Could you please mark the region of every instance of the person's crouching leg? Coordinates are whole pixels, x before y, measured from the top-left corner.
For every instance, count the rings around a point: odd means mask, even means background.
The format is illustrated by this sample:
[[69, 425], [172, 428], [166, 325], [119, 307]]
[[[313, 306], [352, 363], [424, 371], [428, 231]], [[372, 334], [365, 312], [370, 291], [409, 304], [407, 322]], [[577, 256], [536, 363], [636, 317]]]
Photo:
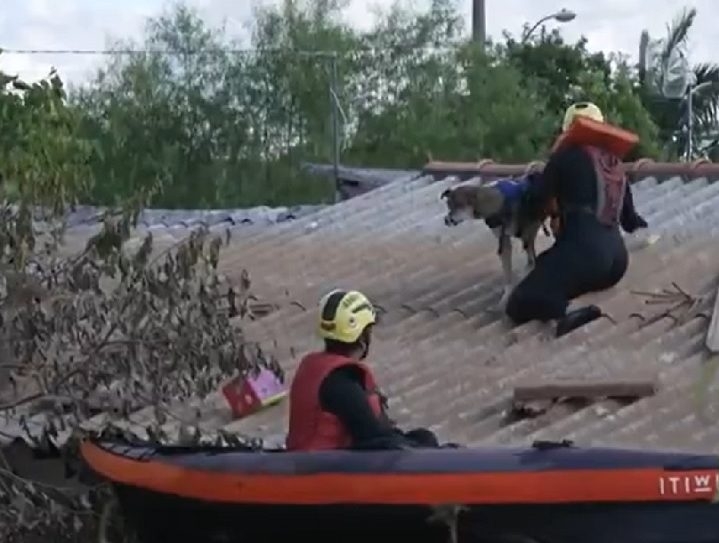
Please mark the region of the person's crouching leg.
[[563, 292], [563, 288], [547, 277], [543, 271], [535, 267], [524, 280], [517, 285], [510, 295], [506, 305], [505, 311], [507, 315], [517, 326], [533, 320], [539, 320], [544, 322], [554, 319], [558, 319], [564, 316], [569, 302]]

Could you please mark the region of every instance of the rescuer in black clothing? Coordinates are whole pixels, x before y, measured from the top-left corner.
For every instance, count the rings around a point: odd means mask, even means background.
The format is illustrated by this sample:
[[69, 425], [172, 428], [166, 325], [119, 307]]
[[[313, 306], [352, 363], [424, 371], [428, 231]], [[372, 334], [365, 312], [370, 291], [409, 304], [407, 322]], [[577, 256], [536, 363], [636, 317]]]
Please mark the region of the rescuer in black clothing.
[[380, 392], [370, 365], [365, 363], [372, 340], [372, 330], [376, 320], [376, 312], [368, 298], [360, 292], [335, 289], [321, 299], [318, 332], [324, 341], [324, 350], [304, 356], [295, 375], [290, 392], [290, 430], [288, 434], [288, 448], [295, 450], [312, 450], [334, 448], [348, 448], [364, 450], [383, 449], [401, 449], [423, 447], [440, 447], [437, 438], [430, 430], [422, 428], [406, 431], [399, 429], [387, 415], [387, 402]]
[[[507, 303], [506, 313], [517, 325], [533, 320], [558, 320], [556, 333], [558, 337], [601, 316], [601, 310], [595, 306], [587, 306], [567, 313], [568, 304], [572, 299], [589, 292], [605, 290], [615, 285], [623, 278], [628, 266], [628, 254], [619, 226], [629, 233], [647, 226], [646, 221], [635, 211], [631, 189], [621, 169], [621, 160], [605, 151], [589, 146], [567, 145], [551, 155], [541, 177], [541, 181], [533, 187], [532, 197], [547, 203], [553, 196], [557, 200], [561, 227], [553, 246], [538, 256], [534, 269], [516, 286]], [[592, 103], [579, 103], [569, 108], [565, 116], [564, 131], [568, 128], [575, 117], [581, 115], [603, 123], [602, 112]]]
[[338, 417], [348, 429], [353, 439], [355, 449], [385, 449], [427, 447], [439, 447], [440, 445], [434, 433], [425, 429], [416, 429], [405, 432], [397, 428], [389, 418], [377, 418], [367, 401], [366, 394], [361, 385], [361, 376], [351, 366], [334, 370], [324, 381], [320, 389], [320, 401], [322, 408]]

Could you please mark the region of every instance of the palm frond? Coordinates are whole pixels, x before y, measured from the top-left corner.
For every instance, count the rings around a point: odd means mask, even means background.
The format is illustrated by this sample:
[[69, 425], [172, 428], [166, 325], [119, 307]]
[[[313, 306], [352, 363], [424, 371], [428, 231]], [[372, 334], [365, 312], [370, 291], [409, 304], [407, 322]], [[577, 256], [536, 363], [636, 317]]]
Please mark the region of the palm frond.
[[719, 82], [719, 64], [705, 63], [695, 64], [693, 69], [696, 79], [696, 85], [706, 82]]
[[696, 65], [693, 69], [697, 85], [711, 83], [695, 92], [693, 103], [694, 116], [699, 125], [703, 125], [707, 129], [715, 128], [719, 119], [719, 65], [706, 63]]
[[680, 47], [686, 43], [688, 38], [689, 32], [695, 20], [697, 13], [696, 8], [684, 8], [680, 14], [675, 17], [671, 24], [667, 25], [667, 37], [662, 54], [662, 58], [663, 62], [667, 62], [676, 48]]

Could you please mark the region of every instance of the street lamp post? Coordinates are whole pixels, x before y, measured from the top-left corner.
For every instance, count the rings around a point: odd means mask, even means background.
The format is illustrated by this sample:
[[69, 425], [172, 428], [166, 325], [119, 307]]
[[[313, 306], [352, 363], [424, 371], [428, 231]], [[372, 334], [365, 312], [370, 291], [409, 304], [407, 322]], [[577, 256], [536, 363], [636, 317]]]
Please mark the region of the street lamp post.
[[560, 23], [564, 23], [569, 22], [576, 18], [576, 13], [570, 10], [564, 8], [559, 11], [541, 18], [526, 32], [523, 34], [522, 43], [526, 42], [528, 39], [539, 26], [546, 21], [553, 19]]
[[472, 5], [472, 33], [473, 39], [483, 50], [486, 40], [486, 11], [485, 0], [473, 0]]

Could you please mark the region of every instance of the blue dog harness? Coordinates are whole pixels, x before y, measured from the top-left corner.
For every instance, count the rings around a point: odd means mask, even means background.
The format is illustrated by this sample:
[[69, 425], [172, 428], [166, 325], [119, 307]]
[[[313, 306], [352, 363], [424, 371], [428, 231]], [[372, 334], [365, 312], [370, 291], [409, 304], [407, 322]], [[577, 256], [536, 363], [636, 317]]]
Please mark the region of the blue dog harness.
[[529, 188], [529, 178], [526, 176], [519, 179], [514, 179], [510, 178], [497, 180], [488, 185], [498, 189], [502, 194], [504, 198], [503, 206], [501, 211], [492, 217], [488, 217], [485, 221], [490, 228], [496, 228], [509, 223], [511, 219], [511, 214], [512, 206], [523, 198]]

